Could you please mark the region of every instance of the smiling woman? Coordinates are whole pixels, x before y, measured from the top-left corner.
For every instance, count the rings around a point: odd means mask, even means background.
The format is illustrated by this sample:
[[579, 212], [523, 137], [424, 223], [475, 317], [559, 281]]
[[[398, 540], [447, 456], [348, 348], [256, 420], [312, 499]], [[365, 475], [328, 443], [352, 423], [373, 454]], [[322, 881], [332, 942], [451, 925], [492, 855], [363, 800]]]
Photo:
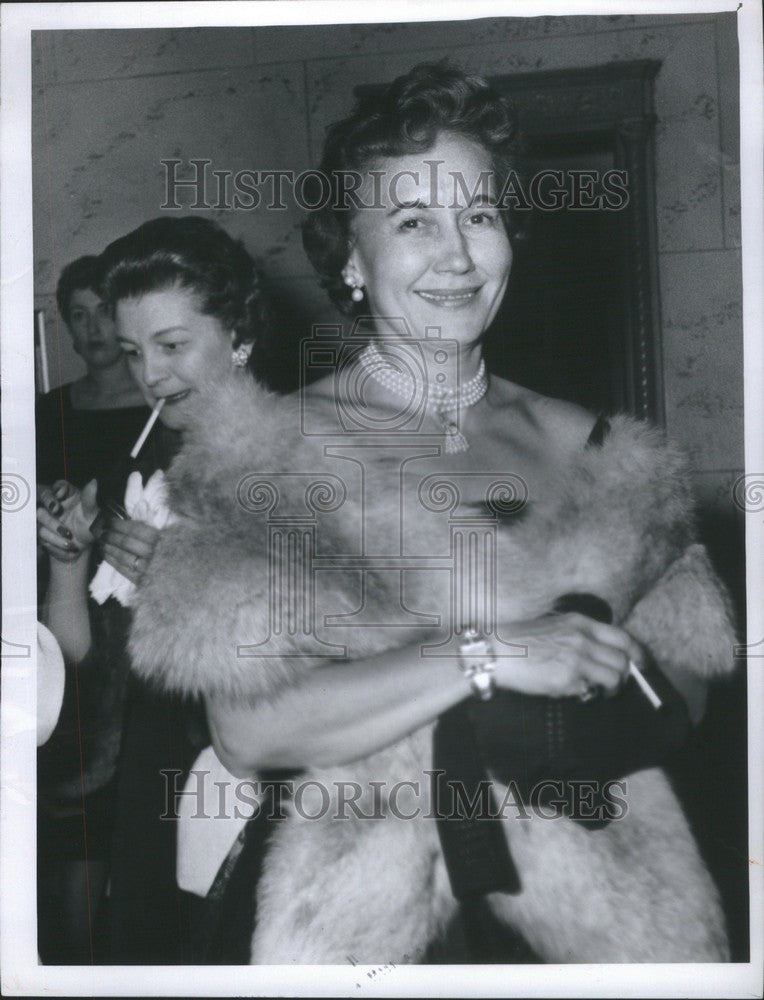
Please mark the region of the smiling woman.
[[[375, 176], [382, 178], [381, 190], [385, 193], [374, 210], [356, 212], [351, 225], [352, 249], [342, 276], [356, 288], [367, 288], [368, 305], [377, 318], [377, 332], [381, 337], [392, 328], [384, 317], [397, 317], [394, 334], [400, 336], [400, 318], [414, 336], [429, 326], [439, 326], [441, 338], [456, 340], [466, 346], [476, 341], [493, 319], [505, 293], [512, 256], [510, 242], [497, 206], [491, 158], [487, 150], [464, 135], [442, 132], [428, 152], [427, 159], [443, 168], [437, 171], [437, 184], [432, 184], [432, 171], [422, 172], [422, 154], [416, 153], [383, 160]], [[471, 197], [456, 197], [452, 177], [460, 177], [467, 192], [480, 192], [480, 178], [491, 177], [489, 192]], [[400, 180], [393, 198], [393, 178]], [[367, 173], [366, 187], [373, 182]]]
[[[95, 537], [104, 490], [64, 488], [55, 498], [55, 506], [38, 510], [39, 538], [51, 555], [51, 579], [46, 601], [48, 622], [71, 666], [76, 665], [80, 685], [114, 683], [113, 695], [122, 708], [122, 728], [112, 733], [117, 767], [110, 860], [109, 961], [117, 963], [173, 963], [195, 959], [188, 933], [188, 903], [175, 882], [175, 824], [161, 821], [165, 808], [164, 771], [187, 768], [208, 740], [198, 704], [162, 695], [131, 677], [124, 686], [128, 666], [126, 645], [130, 614], [114, 597], [129, 605], [131, 591], [141, 580], [157, 544], [165, 506], [161, 475], [172, 459], [189, 424], [189, 408], [201, 390], [224, 391], [228, 385], [241, 383], [245, 392], [252, 387], [250, 357], [255, 339], [262, 334], [269, 318], [257, 270], [247, 250], [215, 224], [198, 218], [156, 219], [111, 244], [101, 257], [105, 299], [114, 349], [123, 351], [131, 374], [148, 404], [162, 403], [159, 419], [134, 465], [124, 455], [119, 472], [119, 497], [126, 508], [97, 535], [105, 560], [125, 578], [101, 606], [86, 597]], [[146, 479], [141, 501], [134, 499], [137, 474]]]
[[151, 406], [161, 399], [167, 400], [160, 418], [165, 426], [182, 432], [187, 420], [182, 403], [203, 386], [231, 375], [231, 359], [235, 351], [238, 367], [247, 366], [253, 347], [255, 331], [261, 331], [267, 321], [258, 275], [248, 253], [218, 227], [200, 218], [159, 219], [150, 222], [107, 247], [103, 257], [106, 278], [104, 294], [114, 313], [118, 341], [126, 356], [131, 373]]
[[161, 417], [164, 425], [180, 431], [185, 425], [183, 402], [203, 385], [227, 375], [230, 370], [235, 333], [225, 330], [219, 318], [201, 313], [197, 293], [181, 287], [170, 287], [118, 302], [115, 311], [119, 343], [127, 358], [129, 368], [149, 404], [153, 406], [160, 400], [164, 401]]

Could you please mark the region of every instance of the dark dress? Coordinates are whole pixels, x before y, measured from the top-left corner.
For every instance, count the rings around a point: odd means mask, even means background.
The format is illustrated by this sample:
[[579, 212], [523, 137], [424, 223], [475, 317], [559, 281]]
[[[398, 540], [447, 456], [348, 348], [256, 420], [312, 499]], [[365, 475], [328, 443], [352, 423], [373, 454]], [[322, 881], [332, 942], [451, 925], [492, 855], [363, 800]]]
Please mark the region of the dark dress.
[[[49, 742], [38, 751], [38, 772], [40, 857], [55, 860], [90, 860], [106, 858], [111, 806], [109, 779], [115, 753], [109, 727], [120, 725], [123, 681], [126, 673], [124, 650], [111, 633], [123, 636], [125, 631], [117, 616], [97, 614], [97, 606], [91, 603], [94, 647], [82, 662], [68, 665], [68, 677], [59, 722]], [[37, 409], [37, 480], [48, 485], [63, 477], [80, 488], [95, 477], [99, 483], [98, 501], [122, 500], [128, 468], [125, 459], [151, 412], [146, 406], [117, 410], [79, 410], [72, 407], [68, 384], [41, 397]], [[159, 462], [162, 437], [154, 434], [144, 450], [149, 462]], [[47, 560], [38, 566], [38, 592], [42, 598], [47, 588]], [[94, 546], [91, 559], [91, 577], [102, 554]]]
[[[120, 685], [126, 671], [123, 650], [118, 652], [118, 642], [110, 633], [124, 634], [124, 628], [115, 616], [93, 614], [93, 649], [81, 663], [67, 665], [67, 681], [59, 722], [49, 742], [38, 751], [38, 853], [41, 860], [101, 860], [106, 857], [112, 805], [109, 774], [113, 769], [114, 746], [108, 731], [121, 717], [122, 691]], [[37, 435], [37, 482], [49, 484], [64, 478], [80, 489], [94, 477], [99, 481], [98, 501], [122, 500], [127, 469], [123, 456], [128, 454], [145, 424], [150, 411], [146, 405], [114, 410], [77, 410], [71, 405], [71, 382], [39, 398], [35, 416]], [[38, 565], [38, 593], [41, 599], [47, 588], [47, 559]], [[102, 554], [94, 547], [91, 558], [91, 577]], [[150, 457], [157, 449], [158, 436], [152, 444], [145, 447]], [[114, 653], [104, 659], [104, 648]], [[149, 461], [157, 461], [156, 453]]]
[[[118, 721], [123, 693], [118, 678], [125, 673], [119, 657], [106, 665], [95, 655], [78, 664], [68, 664], [68, 679], [58, 726], [48, 743], [38, 752], [38, 873], [41, 953], [50, 953], [52, 961], [66, 961], [66, 957], [49, 950], [56, 947], [58, 914], [55, 902], [47, 898], [45, 886], [65, 862], [106, 860], [113, 807], [113, 787], [110, 779], [115, 755], [113, 743], [118, 734], [108, 732]], [[39, 397], [36, 407], [36, 474], [38, 484], [49, 485], [62, 478], [81, 488], [94, 477], [99, 480], [101, 498], [117, 498], [120, 483], [112, 470], [118, 457], [128, 454], [151, 412], [146, 405], [114, 409], [77, 409], [72, 405], [70, 382]], [[42, 598], [48, 586], [48, 560], [38, 560], [38, 595]], [[98, 637], [97, 648], [110, 645], [103, 635]], [[100, 625], [108, 629], [110, 623], [104, 619]]]
[[109, 952], [111, 964], [199, 964], [192, 930], [196, 899], [178, 888], [176, 880], [177, 821], [169, 817], [173, 815], [173, 789], [180, 790], [199, 751], [209, 743], [200, 706], [155, 692], [132, 676], [129, 682], [122, 744], [117, 776], [111, 861], [111, 889], [109, 901]]
[[[167, 781], [172, 781], [172, 772], [179, 772], [175, 786], [180, 789], [199, 751], [210, 742], [201, 705], [149, 687], [134, 676], [128, 675], [122, 720], [122, 738], [116, 772], [110, 857], [109, 934], [109, 961], [113, 964], [193, 964], [197, 961], [191, 933], [194, 898], [178, 889], [176, 881], [177, 821], [162, 818], [168, 811]], [[178, 435], [157, 422], [137, 460], [124, 460], [103, 484], [105, 489], [122, 500], [127, 477], [133, 469], [141, 472], [144, 484], [156, 469], [166, 469], [181, 441]], [[93, 612], [120, 624], [113, 630], [113, 658], [126, 654], [131, 613], [111, 598]]]
[[111, 468], [120, 457], [129, 453], [151, 412], [146, 405], [114, 409], [79, 409], [72, 406], [70, 382], [39, 397], [36, 408], [36, 460], [37, 482], [49, 485], [59, 479], [66, 479], [80, 489], [93, 478], [98, 478]]

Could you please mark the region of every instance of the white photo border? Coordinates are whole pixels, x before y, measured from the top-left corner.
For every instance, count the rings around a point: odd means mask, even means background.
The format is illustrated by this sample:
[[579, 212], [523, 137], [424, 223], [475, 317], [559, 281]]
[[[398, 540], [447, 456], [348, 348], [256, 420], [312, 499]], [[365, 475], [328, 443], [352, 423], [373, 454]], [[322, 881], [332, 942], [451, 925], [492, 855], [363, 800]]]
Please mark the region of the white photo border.
[[[363, 5], [354, 0], [271, 2], [248, 3], [117, 3], [3, 4], [1, 35], [2, 52], [1, 163], [0, 311], [2, 378], [3, 605], [0, 851], [0, 970], [4, 995], [187, 996], [263, 995], [304, 996], [610, 996], [713, 997], [760, 996], [762, 977], [764, 856], [761, 716], [764, 694], [761, 660], [748, 660], [751, 962], [732, 965], [588, 966], [387, 966], [371, 981], [368, 967], [55, 967], [37, 965], [35, 879], [36, 588], [33, 553], [35, 545], [34, 466], [34, 368], [32, 339], [28, 333], [33, 304], [31, 117], [31, 30], [429, 21], [569, 14], [664, 14], [738, 11], [740, 41], [743, 281], [744, 285], [746, 472], [764, 480], [764, 304], [762, 291], [764, 215], [762, 193], [764, 116], [762, 112], [761, 10], [757, 0], [502, 0], [477, 0], [469, 5], [451, 0], [390, 0], [384, 5]], [[751, 646], [764, 641], [764, 518], [747, 515], [748, 641]], [[8, 515], [5, 494], [11, 482], [28, 486], [31, 496]]]

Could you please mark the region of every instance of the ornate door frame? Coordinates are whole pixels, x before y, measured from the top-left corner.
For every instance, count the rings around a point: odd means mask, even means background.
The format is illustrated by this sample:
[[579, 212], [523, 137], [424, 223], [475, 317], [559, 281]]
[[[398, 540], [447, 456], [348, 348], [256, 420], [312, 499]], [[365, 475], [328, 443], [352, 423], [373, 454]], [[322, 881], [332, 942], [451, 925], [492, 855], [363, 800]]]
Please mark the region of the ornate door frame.
[[530, 140], [575, 134], [578, 140], [591, 136], [601, 149], [604, 136], [613, 155], [615, 169], [627, 171], [629, 199], [624, 209], [627, 235], [623, 263], [625, 297], [623, 317], [624, 355], [628, 361], [625, 376], [625, 403], [628, 410], [638, 417], [664, 424], [664, 407], [655, 200], [654, 134], [656, 118], [653, 108], [653, 82], [661, 64], [657, 61], [642, 60], [614, 63], [596, 67], [492, 76], [493, 85], [512, 101], [517, 110], [522, 131]]

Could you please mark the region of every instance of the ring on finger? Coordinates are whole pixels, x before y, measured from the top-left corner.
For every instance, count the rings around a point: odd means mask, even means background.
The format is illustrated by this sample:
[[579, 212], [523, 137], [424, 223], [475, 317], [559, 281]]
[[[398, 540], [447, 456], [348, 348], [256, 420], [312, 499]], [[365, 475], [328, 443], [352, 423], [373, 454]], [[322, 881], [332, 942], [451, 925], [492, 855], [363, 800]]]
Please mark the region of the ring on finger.
[[132, 567], [134, 571], [137, 571], [139, 562], [140, 562], [140, 555], [136, 554], [133, 559]]
[[585, 682], [583, 689], [578, 695], [579, 702], [588, 703], [599, 698], [602, 692], [600, 685]]

